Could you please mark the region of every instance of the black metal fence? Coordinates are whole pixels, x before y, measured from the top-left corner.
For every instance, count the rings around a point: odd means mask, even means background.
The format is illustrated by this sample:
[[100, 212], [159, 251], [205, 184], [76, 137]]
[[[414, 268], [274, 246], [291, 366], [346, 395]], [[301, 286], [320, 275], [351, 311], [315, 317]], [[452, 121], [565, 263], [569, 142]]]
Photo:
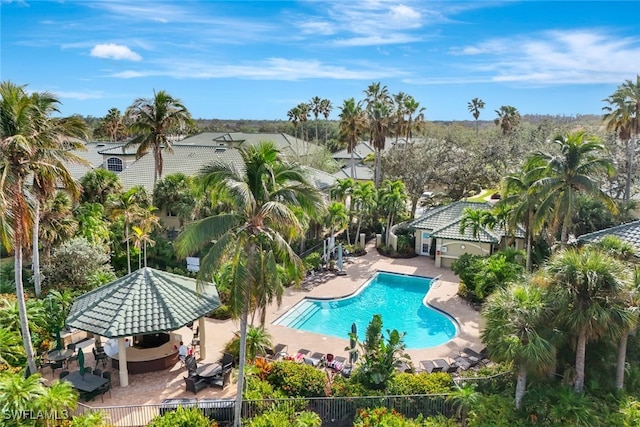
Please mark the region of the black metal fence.
[[[317, 413], [322, 420], [324, 426], [331, 426], [338, 427], [352, 425], [354, 419], [358, 410], [365, 408], [385, 407], [393, 409], [407, 417], [414, 418], [421, 414], [426, 417], [441, 414], [446, 416], [450, 415], [450, 406], [446, 399], [447, 394], [439, 395], [379, 396], [278, 399], [254, 400], [243, 400], [242, 418], [252, 418], [275, 406], [284, 405], [293, 405], [298, 410], [308, 410]], [[80, 403], [75, 414], [80, 414], [88, 412], [101, 411], [107, 415], [110, 423], [118, 427], [129, 427], [146, 426], [154, 417], [175, 409], [179, 406], [200, 408], [205, 416], [213, 420], [217, 420], [221, 426], [231, 425], [233, 420], [235, 403], [233, 399], [167, 399], [160, 404], [150, 405], [99, 407], [90, 407]]]

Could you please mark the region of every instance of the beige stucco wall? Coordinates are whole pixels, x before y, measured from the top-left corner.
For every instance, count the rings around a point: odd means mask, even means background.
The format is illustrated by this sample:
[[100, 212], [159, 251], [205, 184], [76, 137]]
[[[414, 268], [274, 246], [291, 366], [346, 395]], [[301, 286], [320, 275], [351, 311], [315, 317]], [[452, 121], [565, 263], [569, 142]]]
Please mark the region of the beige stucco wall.
[[[462, 241], [443, 239], [436, 239], [436, 257], [435, 262], [437, 267], [445, 267], [450, 268], [452, 262], [459, 258], [462, 254], [467, 253], [477, 255], [489, 255], [491, 250], [491, 244], [485, 243]], [[441, 249], [446, 247], [446, 252]]]

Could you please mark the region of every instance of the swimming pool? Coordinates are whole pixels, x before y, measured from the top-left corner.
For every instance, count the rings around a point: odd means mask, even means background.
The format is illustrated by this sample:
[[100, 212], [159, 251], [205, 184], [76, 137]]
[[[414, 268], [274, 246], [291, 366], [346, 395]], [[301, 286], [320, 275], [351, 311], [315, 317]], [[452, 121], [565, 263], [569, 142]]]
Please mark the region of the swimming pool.
[[404, 339], [407, 349], [421, 349], [434, 347], [446, 343], [457, 335], [457, 327], [455, 321], [444, 313], [424, 304], [424, 298], [434, 281], [430, 278], [383, 272], [378, 272], [351, 296], [339, 299], [321, 299], [305, 298], [273, 323], [296, 329], [348, 339], [352, 323], [357, 324], [359, 340], [364, 340], [366, 328], [374, 314], [381, 314], [385, 333], [387, 329], [396, 329], [400, 332], [406, 332]]

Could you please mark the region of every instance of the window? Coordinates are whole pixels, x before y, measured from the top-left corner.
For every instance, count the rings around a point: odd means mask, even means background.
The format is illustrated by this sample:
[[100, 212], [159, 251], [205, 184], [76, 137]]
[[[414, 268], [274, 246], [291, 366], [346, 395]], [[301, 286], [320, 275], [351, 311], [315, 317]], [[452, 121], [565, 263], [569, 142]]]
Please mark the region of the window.
[[122, 172], [123, 170], [123, 161], [119, 158], [113, 157], [107, 159], [107, 170], [115, 172]]

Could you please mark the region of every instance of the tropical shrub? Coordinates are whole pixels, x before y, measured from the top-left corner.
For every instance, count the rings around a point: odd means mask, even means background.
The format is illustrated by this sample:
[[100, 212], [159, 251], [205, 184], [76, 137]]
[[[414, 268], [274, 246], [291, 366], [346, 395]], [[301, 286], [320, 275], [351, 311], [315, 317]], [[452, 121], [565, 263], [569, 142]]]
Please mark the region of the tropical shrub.
[[109, 427], [112, 425], [107, 422], [109, 416], [105, 413], [100, 411], [93, 412], [85, 413], [78, 416], [74, 416], [71, 422], [70, 427]]
[[206, 417], [202, 413], [198, 408], [184, 408], [179, 406], [175, 411], [170, 411], [155, 417], [148, 425], [148, 427], [213, 427], [218, 425], [215, 421], [211, 421]]
[[264, 427], [285, 426], [308, 427], [320, 427], [322, 424], [321, 418], [315, 412], [307, 411], [301, 411], [300, 406], [296, 401], [283, 403], [274, 404], [267, 410], [261, 414], [252, 418], [243, 421], [243, 425], [250, 427]]
[[450, 393], [454, 386], [452, 376], [446, 373], [421, 373], [415, 374], [401, 373], [394, 376], [387, 385], [386, 393], [390, 395], [403, 395], [426, 394], [441, 394]]
[[482, 302], [498, 287], [503, 287], [510, 283], [522, 278], [524, 271], [524, 267], [521, 261], [523, 259], [521, 251], [505, 250], [494, 254], [488, 257], [466, 254], [461, 255], [457, 260], [453, 262], [451, 268], [460, 278], [459, 295], [473, 302]]
[[379, 407], [375, 408], [366, 408], [358, 410], [353, 425], [355, 427], [376, 427], [380, 426], [391, 427], [418, 427], [422, 426], [422, 416], [415, 420], [405, 418], [404, 416], [395, 410], [384, 407]]
[[321, 256], [318, 252], [313, 252], [304, 258], [303, 262], [306, 270], [319, 270], [321, 265]]
[[89, 290], [89, 284], [95, 284], [95, 275], [99, 273], [99, 277], [103, 277], [103, 280], [114, 280], [115, 276], [109, 263], [109, 255], [105, 253], [101, 247], [93, 245], [83, 238], [74, 238], [55, 249], [48, 263], [43, 266], [43, 273], [45, 277], [45, 286], [52, 288], [69, 288], [79, 290]]
[[301, 364], [290, 361], [279, 361], [273, 363], [273, 368], [266, 379], [275, 387], [281, 390], [289, 397], [316, 397], [325, 396], [325, 392], [326, 376], [324, 372], [312, 366], [305, 364]]
[[503, 426], [516, 427], [525, 426], [537, 423], [533, 418], [531, 424], [528, 422], [515, 410], [512, 396], [494, 395], [483, 395], [479, 394], [476, 401], [468, 409], [468, 416], [467, 423], [468, 427]]
[[[265, 328], [249, 325], [248, 327], [246, 339], [246, 354], [247, 360], [253, 360], [257, 356], [264, 356], [264, 347], [271, 347], [271, 336]], [[240, 340], [240, 333], [236, 332], [231, 340], [224, 345], [224, 352], [234, 355], [236, 362], [239, 358]]]

